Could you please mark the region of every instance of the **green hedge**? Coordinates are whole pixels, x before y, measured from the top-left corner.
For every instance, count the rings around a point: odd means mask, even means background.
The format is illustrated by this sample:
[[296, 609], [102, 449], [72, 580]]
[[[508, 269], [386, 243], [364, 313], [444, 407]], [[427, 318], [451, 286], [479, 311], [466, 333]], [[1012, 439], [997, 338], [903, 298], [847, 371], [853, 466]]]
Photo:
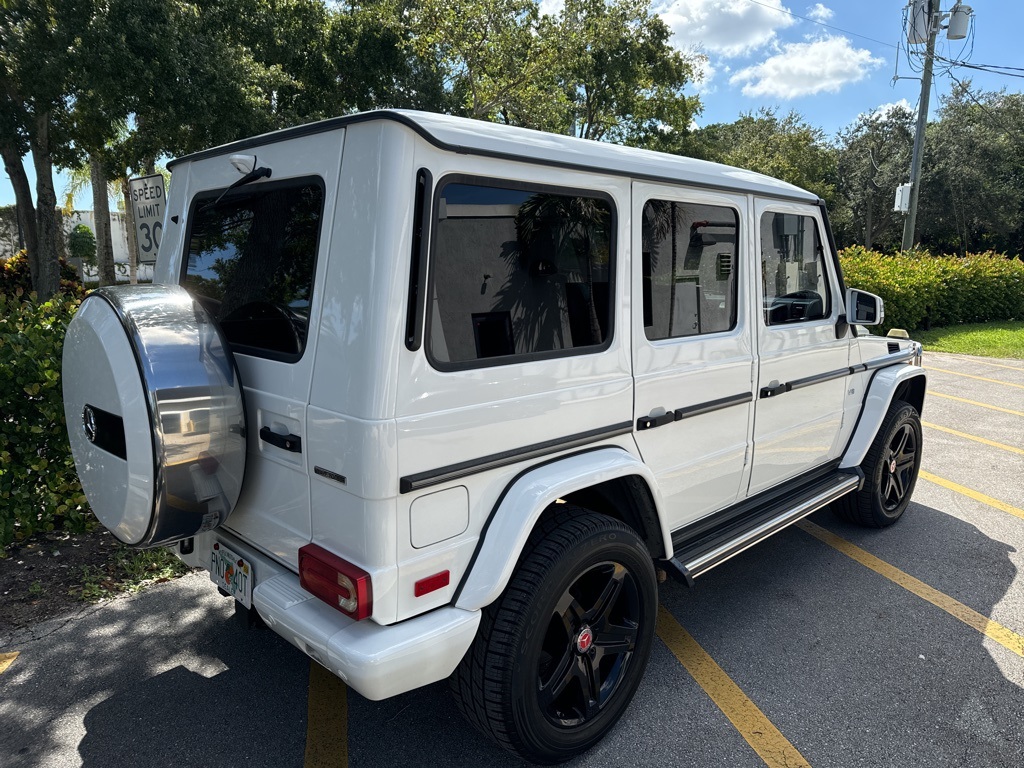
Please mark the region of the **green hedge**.
[[865, 290], [880, 295], [885, 303], [885, 323], [882, 327], [883, 333], [894, 327], [911, 329], [1006, 320], [1024, 320], [1024, 260], [993, 253], [970, 254], [966, 256], [934, 256], [922, 251], [899, 254], [884, 254], [855, 246], [841, 251], [840, 258], [847, 286]]
[[34, 294], [26, 293], [7, 272], [0, 278], [0, 324], [0, 379], [3, 383], [3, 403], [0, 412], [0, 551], [13, 541], [23, 540], [37, 531], [61, 528], [76, 532], [84, 531], [93, 520], [76, 473], [66, 434], [60, 375], [63, 340], [67, 326], [81, 302], [77, 292], [62, 293], [45, 302], [39, 302]]

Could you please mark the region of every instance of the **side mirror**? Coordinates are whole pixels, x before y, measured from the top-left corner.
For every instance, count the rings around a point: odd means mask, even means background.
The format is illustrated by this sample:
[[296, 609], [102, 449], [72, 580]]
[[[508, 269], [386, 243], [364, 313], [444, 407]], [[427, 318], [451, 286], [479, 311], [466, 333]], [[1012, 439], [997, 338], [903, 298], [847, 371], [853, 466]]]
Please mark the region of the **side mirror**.
[[868, 326], [881, 324], [884, 320], [884, 308], [883, 301], [879, 296], [863, 291], [855, 289], [848, 289], [846, 295], [846, 307], [848, 320], [851, 324]]

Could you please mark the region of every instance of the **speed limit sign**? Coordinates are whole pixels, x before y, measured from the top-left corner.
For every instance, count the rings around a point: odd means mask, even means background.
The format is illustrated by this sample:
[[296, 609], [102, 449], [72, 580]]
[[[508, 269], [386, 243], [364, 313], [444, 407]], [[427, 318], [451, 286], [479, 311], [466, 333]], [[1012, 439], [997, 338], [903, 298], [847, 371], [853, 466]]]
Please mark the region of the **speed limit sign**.
[[134, 217], [138, 247], [139, 263], [151, 263], [155, 262], [162, 232], [165, 209], [165, 196], [164, 177], [158, 174], [129, 180], [129, 191]]

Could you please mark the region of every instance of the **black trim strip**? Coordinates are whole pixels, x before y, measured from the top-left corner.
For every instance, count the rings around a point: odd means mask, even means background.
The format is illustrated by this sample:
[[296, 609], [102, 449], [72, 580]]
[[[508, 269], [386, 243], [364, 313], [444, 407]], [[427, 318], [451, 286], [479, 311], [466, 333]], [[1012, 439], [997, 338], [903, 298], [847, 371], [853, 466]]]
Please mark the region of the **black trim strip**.
[[884, 356], [867, 362], [788, 382], [772, 387], [762, 387], [759, 394], [760, 399], [773, 397], [797, 389], [841, 378], [858, 373], [887, 367], [905, 362], [915, 357], [913, 348], [903, 351], [898, 354]]
[[845, 377], [851, 374], [853, 369], [847, 367], [795, 380], [787, 383], [788, 391], [805, 387]]
[[748, 392], [711, 401], [704, 403], [668, 411], [664, 415], [656, 417], [642, 417], [637, 419], [636, 430], [642, 431], [678, 421], [683, 419], [701, 415], [737, 405], [753, 401], [753, 394]]
[[[408, 127], [432, 145], [444, 151], [525, 163], [531, 165], [561, 168], [592, 173], [597, 172], [613, 176], [660, 183], [683, 184], [690, 187], [748, 194], [749, 190], [738, 184], [734, 186], [696, 182], [679, 176], [639, 173], [592, 164], [539, 159], [520, 154], [486, 150], [441, 141], [421, 125], [407, 115], [387, 110], [378, 110], [349, 116], [338, 117], [268, 133], [183, 156], [166, 163], [169, 170], [179, 163], [209, 158], [311, 135], [327, 132], [350, 125], [379, 120], [390, 120]], [[788, 195], [781, 191], [754, 192], [762, 198], [788, 200], [813, 205], [814, 201], [803, 195]]]
[[873, 359], [863, 364], [865, 370], [872, 370], [886, 367], [910, 360], [914, 357], [914, 351], [912, 347], [899, 353], [887, 355], [883, 357]]
[[407, 493], [451, 481], [484, 471], [510, 465], [520, 461], [538, 458], [550, 453], [579, 447], [602, 440], [633, 432], [633, 425], [629, 421], [618, 424], [526, 446], [415, 474], [405, 476], [400, 479], [400, 493]]

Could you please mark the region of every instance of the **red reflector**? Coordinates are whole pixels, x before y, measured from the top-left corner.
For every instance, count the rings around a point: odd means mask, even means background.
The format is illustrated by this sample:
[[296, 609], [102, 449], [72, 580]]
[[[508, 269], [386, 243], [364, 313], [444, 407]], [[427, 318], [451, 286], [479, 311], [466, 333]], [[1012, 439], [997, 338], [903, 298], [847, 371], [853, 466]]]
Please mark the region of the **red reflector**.
[[414, 593], [417, 598], [442, 588], [448, 586], [450, 582], [450, 572], [447, 570], [417, 581], [414, 586]]
[[370, 575], [365, 571], [315, 544], [308, 544], [299, 549], [299, 564], [300, 586], [338, 610], [356, 620], [367, 618], [372, 612], [372, 592]]

